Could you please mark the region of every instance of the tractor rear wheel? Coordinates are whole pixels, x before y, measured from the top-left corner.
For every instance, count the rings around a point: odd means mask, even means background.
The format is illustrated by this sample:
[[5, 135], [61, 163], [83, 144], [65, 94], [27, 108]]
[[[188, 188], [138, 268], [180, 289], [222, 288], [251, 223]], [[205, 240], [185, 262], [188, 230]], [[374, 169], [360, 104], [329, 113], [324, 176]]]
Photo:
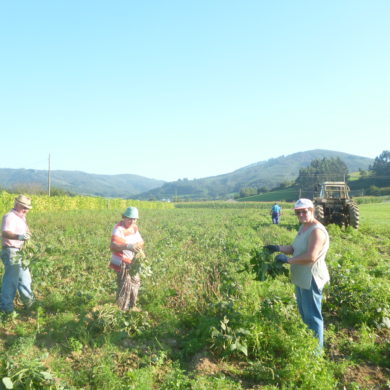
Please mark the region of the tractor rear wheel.
[[359, 210], [357, 205], [355, 202], [351, 202], [348, 206], [349, 220], [349, 225], [356, 229], [358, 229], [359, 225], [359, 217], [360, 219]]
[[324, 210], [323, 205], [317, 205], [315, 206], [314, 215], [315, 217], [319, 222], [324, 223], [325, 221], [324, 214]]

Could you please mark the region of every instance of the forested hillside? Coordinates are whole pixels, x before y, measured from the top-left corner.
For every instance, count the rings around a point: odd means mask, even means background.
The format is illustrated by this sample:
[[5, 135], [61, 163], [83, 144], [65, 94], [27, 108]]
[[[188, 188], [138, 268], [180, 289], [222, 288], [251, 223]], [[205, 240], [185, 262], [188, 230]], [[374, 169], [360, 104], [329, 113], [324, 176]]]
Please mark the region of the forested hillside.
[[[320, 149], [302, 152], [258, 162], [225, 174], [193, 180], [181, 179], [171, 182], [148, 178], [134, 174], [106, 175], [93, 174], [77, 171], [65, 171], [55, 170], [51, 172], [51, 186], [75, 194], [109, 197], [134, 198], [145, 200], [160, 200], [164, 199], [179, 200], [199, 200], [226, 199], [234, 197], [242, 188], [249, 187], [271, 189], [283, 183], [290, 183], [298, 177], [300, 169], [307, 167], [313, 160], [324, 158], [340, 158], [345, 164], [350, 172], [362, 170], [367, 170], [374, 160], [369, 158], [338, 152]], [[48, 184], [48, 172], [43, 170], [25, 169], [8, 169], [2, 168], [0, 172], [0, 188], [9, 190], [21, 188], [23, 192], [35, 192], [36, 188], [46, 189]]]
[[[69, 171], [55, 170], [50, 173], [51, 185], [56, 188], [76, 194], [109, 197], [115, 197], [128, 198], [134, 196], [139, 193], [145, 191], [161, 186], [165, 181], [152, 179], [132, 174], [106, 175], [93, 174], [77, 171]], [[0, 169], [0, 186], [4, 189], [10, 189], [22, 187], [24, 192], [30, 192], [29, 187], [36, 191], [37, 187], [47, 188], [48, 182], [48, 171], [29, 169], [3, 169]]]
[[366, 170], [373, 161], [373, 159], [337, 152], [325, 150], [311, 150], [271, 159], [253, 164], [239, 169], [233, 172], [217, 176], [192, 180], [182, 179], [175, 182], [165, 183], [162, 187], [148, 191], [137, 196], [140, 199], [161, 199], [168, 198], [176, 200], [191, 199], [195, 200], [200, 199], [226, 199], [233, 196], [245, 187], [264, 188], [269, 189], [273, 188], [284, 182], [289, 182], [294, 181], [298, 176], [300, 169], [307, 167], [314, 159], [329, 158], [340, 158], [345, 164], [350, 172], [361, 169]]

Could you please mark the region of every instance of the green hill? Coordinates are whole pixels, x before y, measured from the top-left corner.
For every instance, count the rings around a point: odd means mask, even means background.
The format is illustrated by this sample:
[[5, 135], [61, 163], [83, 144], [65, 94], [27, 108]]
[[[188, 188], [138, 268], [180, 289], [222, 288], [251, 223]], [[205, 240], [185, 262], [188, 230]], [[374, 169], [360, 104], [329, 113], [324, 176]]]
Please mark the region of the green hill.
[[258, 202], [275, 201], [294, 201], [299, 198], [300, 193], [299, 188], [295, 187], [292, 187], [281, 190], [274, 191], [248, 197], [238, 199], [238, 201], [243, 202], [254, 201]]
[[348, 154], [339, 152], [324, 150], [313, 150], [302, 152], [258, 162], [226, 174], [200, 179], [191, 180], [183, 179], [173, 182], [165, 183], [159, 188], [153, 189], [138, 195], [137, 198], [142, 199], [160, 199], [185, 200], [196, 200], [227, 199], [237, 193], [244, 187], [249, 187], [260, 188], [265, 187], [269, 189], [274, 188], [284, 182], [289, 181], [294, 181], [297, 177], [300, 169], [308, 166], [313, 160], [323, 158], [340, 158], [347, 166], [349, 171], [357, 171], [360, 169], [366, 170], [373, 163], [373, 159]]
[[[129, 198], [134, 197], [139, 193], [161, 186], [165, 181], [146, 178], [141, 176], [131, 174], [109, 175], [103, 175], [93, 174], [77, 171], [71, 171], [55, 170], [51, 172], [51, 186], [77, 194], [107, 197]], [[43, 170], [23, 169], [16, 169], [0, 168], [0, 187], [7, 189], [11, 189], [20, 186], [35, 188], [38, 187], [47, 188], [48, 182], [48, 172]]]
[[[282, 183], [294, 181], [297, 177], [300, 169], [308, 166], [313, 160], [323, 158], [339, 158], [344, 161], [350, 172], [368, 169], [369, 165], [373, 163], [373, 159], [327, 150], [311, 150], [258, 162], [226, 174], [193, 180], [183, 179], [171, 182], [147, 178], [133, 174], [109, 175], [90, 174], [84, 172], [55, 170], [51, 172], [51, 186], [77, 194], [107, 197], [136, 198], [142, 200], [160, 200], [164, 199], [179, 200], [207, 200], [228, 199], [233, 197], [243, 188], [248, 187], [273, 189]], [[47, 188], [48, 172], [43, 170], [0, 168], [0, 188], [11, 189], [21, 185], [33, 188], [38, 186], [43, 189]]]

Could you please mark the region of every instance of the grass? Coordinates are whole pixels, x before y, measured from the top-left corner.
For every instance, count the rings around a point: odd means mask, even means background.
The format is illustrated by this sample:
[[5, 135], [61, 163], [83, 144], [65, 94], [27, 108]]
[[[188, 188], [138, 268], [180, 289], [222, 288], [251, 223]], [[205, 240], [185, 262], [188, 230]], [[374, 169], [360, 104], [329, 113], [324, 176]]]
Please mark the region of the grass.
[[299, 188], [287, 188], [282, 190], [278, 190], [262, 194], [252, 196], [238, 199], [238, 201], [243, 202], [262, 202], [285, 201], [290, 201], [299, 198]]
[[385, 229], [389, 227], [389, 222], [388, 218], [390, 217], [390, 201], [382, 203], [368, 204], [359, 204], [360, 218], [361, 222], [367, 226], [371, 226], [375, 228], [382, 225]]
[[280, 274], [259, 283], [248, 267], [254, 249], [269, 243], [290, 243], [296, 234], [296, 219], [286, 203], [280, 226], [270, 224], [269, 206], [233, 208], [208, 207], [142, 210], [139, 226], [146, 244], [145, 251], [152, 265], [153, 275], [144, 278], [140, 295], [141, 313], [122, 313], [115, 306], [115, 273], [108, 269], [110, 233], [121, 212], [112, 210], [37, 212], [28, 216], [36, 249], [31, 264], [35, 292], [40, 304], [29, 311], [17, 306], [19, 316], [15, 319], [3, 317], [0, 324], [0, 374], [14, 383], [14, 388], [67, 389], [253, 389], [314, 389], [321, 383], [323, 389], [344, 389], [386, 388], [390, 359], [389, 350], [390, 332], [385, 321], [390, 314], [389, 267], [389, 238], [390, 224], [388, 203], [361, 205], [361, 227], [358, 231], [330, 226], [331, 246], [327, 259], [331, 274], [331, 283], [325, 288], [324, 313], [326, 324], [326, 352], [324, 357], [314, 358], [315, 340], [302, 323], [296, 309], [292, 286], [287, 275]]

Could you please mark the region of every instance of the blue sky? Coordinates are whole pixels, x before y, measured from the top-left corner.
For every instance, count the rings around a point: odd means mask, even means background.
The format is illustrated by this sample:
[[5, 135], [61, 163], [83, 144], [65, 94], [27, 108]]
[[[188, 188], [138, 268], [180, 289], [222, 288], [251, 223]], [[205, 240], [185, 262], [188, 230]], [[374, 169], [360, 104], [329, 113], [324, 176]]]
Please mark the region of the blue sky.
[[75, 170], [100, 174], [128, 173], [169, 181], [185, 178], [201, 178], [230, 172], [256, 162], [311, 149], [327, 149], [374, 158], [389, 149], [390, 119], [390, 0], [271, 1], [255, 0], [156, 0], [152, 1], [50, 0], [0, 1], [0, 118], [1, 140], [0, 168], [47, 169], [49, 153], [53, 170]]

